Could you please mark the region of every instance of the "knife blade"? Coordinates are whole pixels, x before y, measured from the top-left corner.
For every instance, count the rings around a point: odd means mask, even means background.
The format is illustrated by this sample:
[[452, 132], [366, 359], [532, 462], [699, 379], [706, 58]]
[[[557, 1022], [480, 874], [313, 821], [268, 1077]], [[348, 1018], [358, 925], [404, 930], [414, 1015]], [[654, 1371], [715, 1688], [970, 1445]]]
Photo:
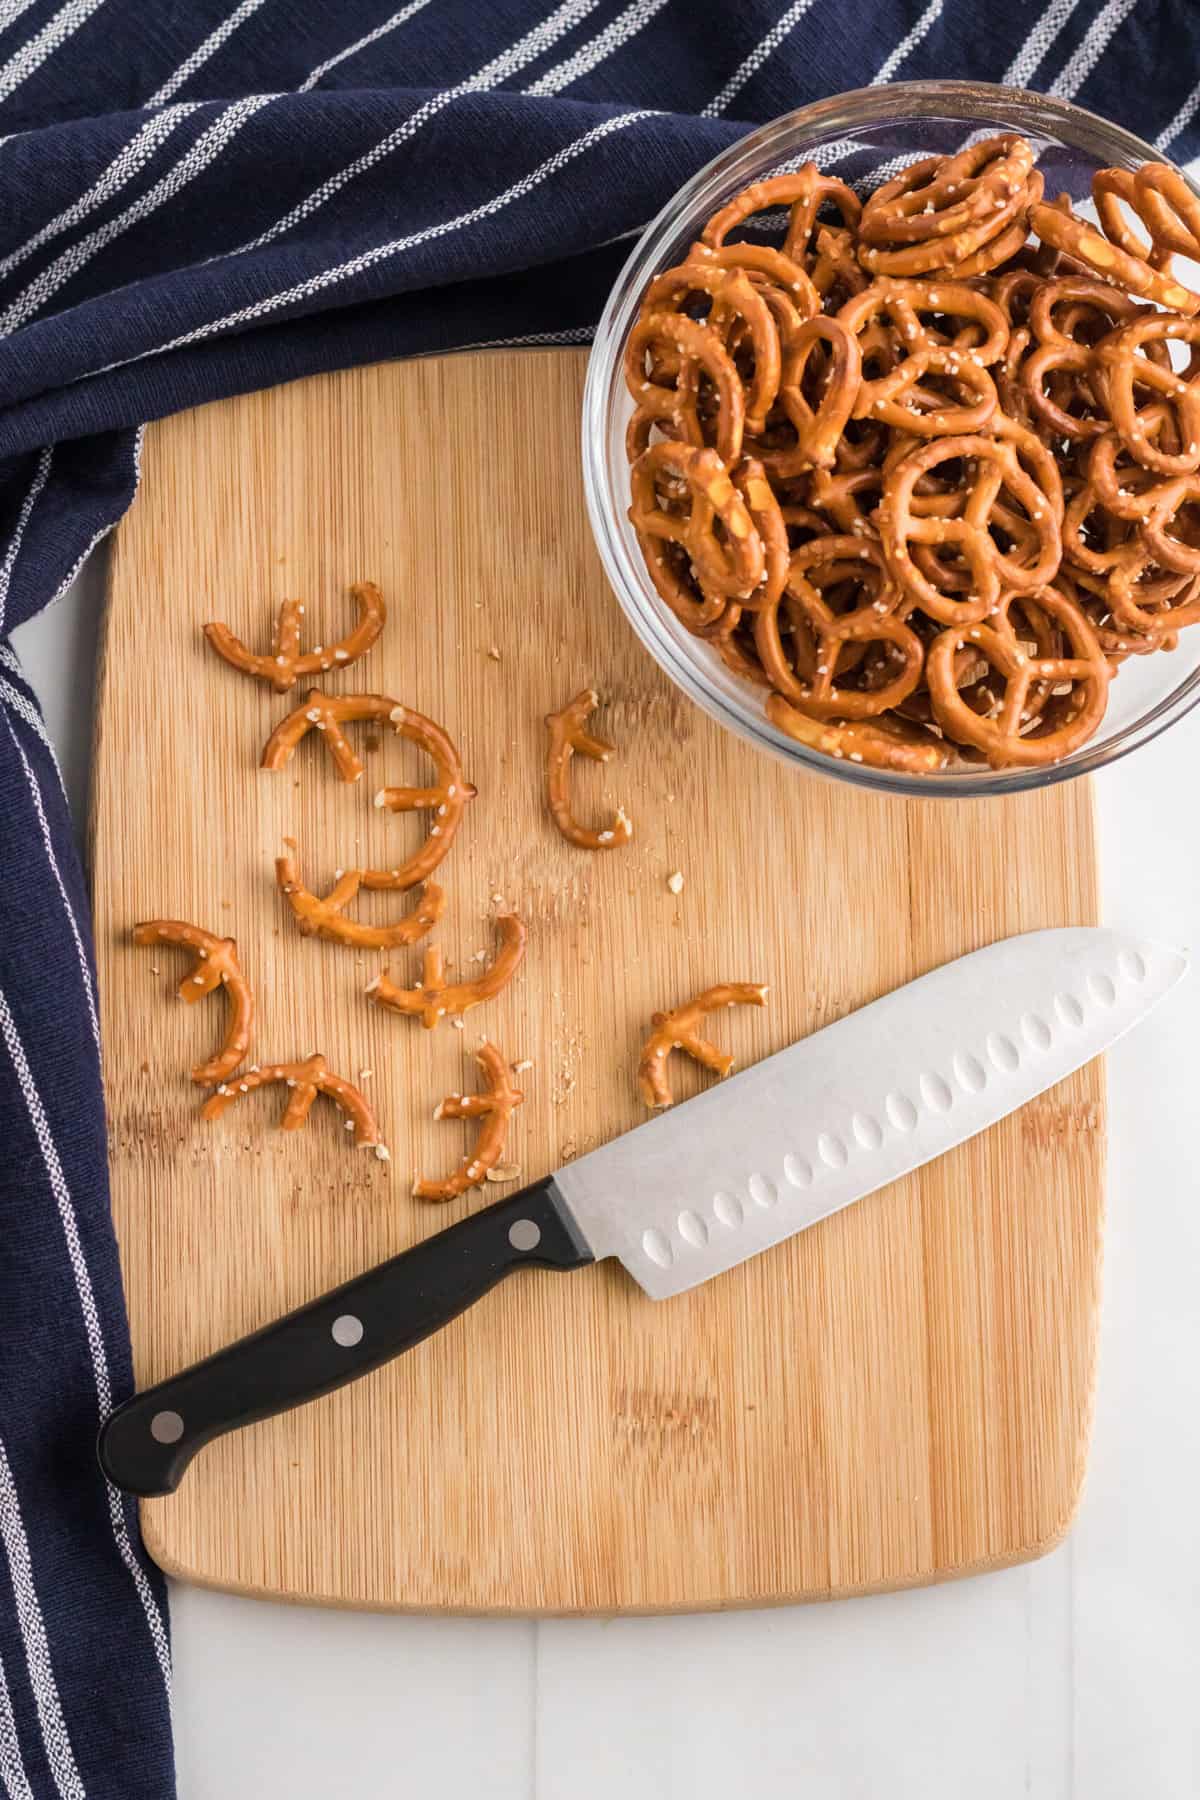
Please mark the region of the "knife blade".
[[217, 1435], [311, 1400], [374, 1369], [447, 1323], [513, 1270], [528, 1265], [567, 1270], [615, 1256], [651, 1298], [664, 1300], [737, 1265], [920, 1166], [996, 1122], [1106, 1049], [1147, 1013], [1187, 972], [1187, 956], [1178, 950], [1101, 928], [1064, 928], [1012, 937], [942, 966], [421, 1243], [123, 1404], [102, 1427], [98, 1448], [102, 1467], [116, 1486], [144, 1497], [173, 1492], [196, 1451]]

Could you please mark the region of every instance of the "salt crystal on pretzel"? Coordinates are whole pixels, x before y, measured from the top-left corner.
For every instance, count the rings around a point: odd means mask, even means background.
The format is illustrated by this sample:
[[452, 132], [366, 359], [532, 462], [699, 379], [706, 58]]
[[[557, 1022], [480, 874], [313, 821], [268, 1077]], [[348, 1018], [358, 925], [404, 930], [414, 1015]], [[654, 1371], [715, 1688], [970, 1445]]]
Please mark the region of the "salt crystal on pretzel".
[[255, 1010], [254, 993], [238, 962], [235, 939], [220, 938], [202, 928], [177, 920], [160, 919], [137, 924], [132, 933], [134, 943], [143, 946], [165, 943], [194, 951], [196, 960], [191, 971], [183, 977], [178, 990], [180, 998], [192, 1004], [221, 987], [231, 1004], [225, 1041], [219, 1054], [192, 1069], [191, 1078], [197, 1085], [207, 1086], [222, 1082], [248, 1055]]

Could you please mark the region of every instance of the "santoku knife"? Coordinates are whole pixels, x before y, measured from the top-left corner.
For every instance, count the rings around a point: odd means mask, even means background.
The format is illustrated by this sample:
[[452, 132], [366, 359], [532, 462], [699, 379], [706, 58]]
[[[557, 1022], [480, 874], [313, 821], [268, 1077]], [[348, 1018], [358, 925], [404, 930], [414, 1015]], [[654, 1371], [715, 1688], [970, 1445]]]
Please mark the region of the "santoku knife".
[[652, 1299], [675, 1295], [769, 1248], [973, 1136], [1097, 1055], [1138, 1021], [1186, 972], [1184, 953], [1107, 930], [1072, 927], [1010, 938], [937, 969], [451, 1227], [127, 1402], [113, 1413], [101, 1432], [98, 1454], [115, 1485], [144, 1497], [172, 1492], [199, 1448], [219, 1434], [317, 1398], [382, 1364], [444, 1325], [509, 1273], [525, 1264], [568, 1271], [615, 1255]]

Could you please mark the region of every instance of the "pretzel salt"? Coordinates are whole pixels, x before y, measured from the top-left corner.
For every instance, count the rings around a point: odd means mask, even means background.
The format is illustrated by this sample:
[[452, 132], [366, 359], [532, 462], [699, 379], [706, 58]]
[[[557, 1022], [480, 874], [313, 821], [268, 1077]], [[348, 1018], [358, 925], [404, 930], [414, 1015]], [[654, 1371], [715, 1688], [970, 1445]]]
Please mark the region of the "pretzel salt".
[[358, 622], [348, 635], [329, 646], [316, 645], [311, 652], [299, 653], [299, 621], [305, 610], [304, 603], [288, 598], [281, 603], [270, 655], [254, 654], [224, 623], [212, 622], [204, 626], [205, 635], [213, 649], [231, 666], [271, 685], [278, 694], [289, 691], [300, 677], [347, 666], [360, 658], [378, 638], [386, 620], [386, 606], [380, 589], [371, 582], [353, 584], [349, 591], [358, 608]]
[[454, 1199], [485, 1180], [489, 1171], [496, 1167], [503, 1152], [509, 1121], [514, 1110], [523, 1102], [524, 1095], [514, 1084], [508, 1061], [494, 1045], [484, 1041], [477, 1053], [477, 1060], [488, 1084], [483, 1092], [475, 1095], [451, 1094], [435, 1108], [434, 1119], [460, 1118], [482, 1120], [472, 1152], [450, 1176], [438, 1181], [415, 1177], [412, 1189], [414, 1197], [440, 1203]]
[[201, 1118], [215, 1122], [236, 1099], [265, 1085], [284, 1083], [289, 1091], [281, 1128], [288, 1131], [300, 1129], [306, 1122], [317, 1093], [325, 1094], [345, 1116], [346, 1130], [353, 1130], [355, 1146], [372, 1149], [380, 1160], [389, 1161], [389, 1153], [380, 1136], [379, 1129], [368, 1101], [357, 1087], [329, 1071], [323, 1056], [315, 1053], [303, 1061], [266, 1065], [247, 1070], [234, 1082], [220, 1084], [201, 1108]]
[[734, 1065], [734, 1058], [700, 1035], [697, 1028], [705, 1015], [720, 1008], [741, 1004], [763, 1007], [767, 1002], [768, 988], [762, 985], [742, 983], [723, 983], [704, 990], [695, 999], [668, 1012], [657, 1012], [652, 1015], [653, 1030], [643, 1046], [637, 1073], [639, 1091], [647, 1106], [657, 1110], [672, 1105], [675, 1099], [666, 1080], [666, 1062], [673, 1050], [682, 1050], [722, 1079], [728, 1076]]
[[161, 919], [137, 924], [132, 931], [134, 943], [143, 946], [161, 943], [193, 950], [196, 960], [191, 970], [183, 977], [178, 990], [179, 997], [191, 1004], [222, 987], [231, 1005], [225, 1040], [220, 1053], [191, 1070], [191, 1080], [204, 1087], [223, 1081], [248, 1055], [255, 1012], [254, 993], [238, 962], [236, 941], [231, 938], [220, 938], [199, 927], [182, 921]]
[[524, 955], [526, 928], [515, 914], [498, 916], [496, 923], [500, 945], [492, 964], [470, 979], [459, 982], [446, 982], [443, 954], [438, 946], [429, 946], [424, 953], [422, 979], [413, 989], [404, 989], [391, 981], [386, 971], [369, 983], [365, 991], [370, 999], [395, 1011], [419, 1018], [426, 1029], [433, 1029], [443, 1017], [459, 1018], [467, 1011], [500, 993], [512, 978]]
[[334, 888], [324, 897], [312, 894], [301, 881], [295, 856], [290, 854], [275, 859], [277, 887], [286, 898], [302, 935], [317, 936], [359, 949], [388, 949], [413, 944], [428, 934], [444, 912], [446, 899], [444, 890], [431, 880], [425, 883], [419, 905], [411, 913], [390, 925], [374, 926], [345, 916], [344, 909], [356, 899], [361, 889], [393, 884], [387, 876], [381, 883], [378, 871], [355, 869], [339, 872]]
[[559, 711], [547, 714], [545, 720], [548, 735], [546, 777], [548, 807], [560, 834], [569, 842], [581, 848], [596, 850], [613, 848], [628, 843], [632, 837], [632, 824], [624, 810], [619, 808], [610, 826], [603, 828], [583, 827], [575, 820], [571, 805], [569, 769], [573, 755], [577, 752], [595, 761], [606, 762], [615, 754], [613, 745], [586, 732], [586, 720], [600, 703], [596, 690], [583, 691]]

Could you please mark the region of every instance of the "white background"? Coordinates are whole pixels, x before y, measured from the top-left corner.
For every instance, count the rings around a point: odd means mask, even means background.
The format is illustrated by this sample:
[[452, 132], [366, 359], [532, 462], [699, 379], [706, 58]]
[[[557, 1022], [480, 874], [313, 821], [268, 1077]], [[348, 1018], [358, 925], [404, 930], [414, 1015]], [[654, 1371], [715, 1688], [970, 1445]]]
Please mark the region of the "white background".
[[[1081, 1513], [1067, 1544], [1038, 1564], [931, 1590], [772, 1612], [605, 1622], [497, 1622], [360, 1615], [272, 1606], [175, 1586], [176, 1723], [182, 1800], [392, 1800], [829, 1800], [1194, 1800], [1200, 1793], [1200, 1186], [1195, 1175], [1200, 1102], [1200, 970], [1110, 1056], [1111, 1155], [1100, 1383], [1090, 1478]], [[1200, 949], [1200, 712], [1098, 779], [1105, 921]], [[86, 808], [100, 564], [96, 558], [72, 593], [13, 639], [42, 698], [79, 820]]]

